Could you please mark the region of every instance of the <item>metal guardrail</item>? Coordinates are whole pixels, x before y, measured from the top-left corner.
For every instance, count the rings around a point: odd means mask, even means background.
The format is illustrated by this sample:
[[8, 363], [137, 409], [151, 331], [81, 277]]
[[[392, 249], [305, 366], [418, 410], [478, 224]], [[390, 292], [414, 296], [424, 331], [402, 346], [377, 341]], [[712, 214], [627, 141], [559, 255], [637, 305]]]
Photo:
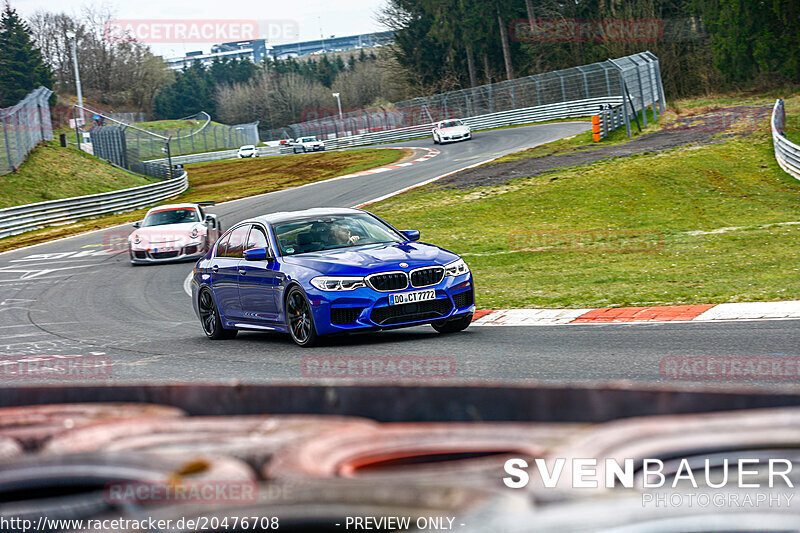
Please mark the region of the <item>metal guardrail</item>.
[[0, 210], [0, 238], [6, 237], [51, 225], [67, 224], [85, 218], [108, 214], [116, 214], [152, 205], [181, 193], [188, 188], [188, 175], [184, 171], [180, 176], [161, 182], [115, 191], [11, 207]]
[[[612, 96], [579, 100], [486, 114], [462, 119], [462, 121], [474, 130], [486, 129], [568, 118], [585, 117], [595, 113], [600, 105], [619, 105], [623, 102], [620, 96]], [[326, 149], [334, 149], [402, 141], [430, 136], [435, 123], [429, 123], [420, 125], [384, 131], [374, 132], [335, 139], [324, 140]], [[281, 149], [281, 153], [289, 153], [293, 150], [289, 147]]]
[[598, 142], [602, 139], [607, 138], [610, 133], [616, 129], [625, 125], [625, 111], [623, 105], [621, 104], [616, 106], [608, 105], [596, 115], [592, 115], [592, 121], [593, 141]]
[[[231, 150], [224, 150], [185, 155], [181, 156], [174, 156], [171, 158], [174, 165], [182, 165], [194, 163], [233, 159], [238, 157], [238, 148]], [[259, 156], [267, 156], [282, 153], [279, 147], [270, 147], [258, 147]], [[157, 159], [146, 161], [149, 163], [166, 163], [167, 159]]]
[[783, 99], [778, 99], [775, 104], [771, 119], [771, 128], [776, 159], [779, 165], [783, 170], [797, 179], [800, 179], [800, 146], [791, 142], [785, 137], [784, 130], [786, 117]]

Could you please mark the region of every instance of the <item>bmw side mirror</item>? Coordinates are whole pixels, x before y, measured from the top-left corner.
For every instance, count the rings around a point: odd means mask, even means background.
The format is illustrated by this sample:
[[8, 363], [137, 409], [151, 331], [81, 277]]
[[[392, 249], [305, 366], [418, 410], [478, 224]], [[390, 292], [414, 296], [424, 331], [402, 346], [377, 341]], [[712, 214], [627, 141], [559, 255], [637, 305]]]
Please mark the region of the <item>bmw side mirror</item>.
[[141, 222], [139, 221], [135, 221], [132, 226], [137, 229], [141, 227]]
[[401, 230], [401, 233], [410, 241], [418, 241], [420, 238], [420, 231], [418, 230]]
[[243, 256], [245, 260], [250, 261], [254, 261], [265, 260], [269, 259], [269, 255], [267, 249], [262, 247], [263, 248], [254, 248], [244, 251]]

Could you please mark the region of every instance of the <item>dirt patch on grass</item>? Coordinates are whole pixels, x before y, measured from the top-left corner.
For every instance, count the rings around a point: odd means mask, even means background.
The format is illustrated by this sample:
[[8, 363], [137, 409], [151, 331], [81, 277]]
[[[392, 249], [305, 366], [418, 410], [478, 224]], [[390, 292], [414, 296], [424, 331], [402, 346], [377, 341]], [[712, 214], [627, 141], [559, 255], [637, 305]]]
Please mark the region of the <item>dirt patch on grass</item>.
[[667, 113], [663, 128], [659, 131], [642, 135], [622, 144], [608, 146], [594, 145], [556, 150], [540, 156], [487, 164], [454, 174], [436, 182], [435, 188], [469, 188], [504, 184], [516, 178], [540, 175], [567, 167], [579, 166], [599, 161], [648, 153], [654, 153], [690, 145], [705, 145], [723, 142], [731, 137], [746, 135], [764, 126], [771, 113], [771, 106], [735, 106], [731, 107], [717, 107], [687, 114]]

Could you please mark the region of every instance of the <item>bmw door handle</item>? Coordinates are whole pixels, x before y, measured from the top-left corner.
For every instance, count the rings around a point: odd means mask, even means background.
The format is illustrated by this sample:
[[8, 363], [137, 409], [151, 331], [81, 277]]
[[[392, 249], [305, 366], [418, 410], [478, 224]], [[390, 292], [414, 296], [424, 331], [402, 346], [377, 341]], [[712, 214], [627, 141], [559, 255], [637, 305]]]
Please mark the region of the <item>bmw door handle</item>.
[[219, 268], [219, 266], [217, 265], [213, 265], [211, 268], [214, 273], [218, 272]]
[[246, 269], [240, 268], [238, 271], [240, 275], [246, 275], [247, 272]]

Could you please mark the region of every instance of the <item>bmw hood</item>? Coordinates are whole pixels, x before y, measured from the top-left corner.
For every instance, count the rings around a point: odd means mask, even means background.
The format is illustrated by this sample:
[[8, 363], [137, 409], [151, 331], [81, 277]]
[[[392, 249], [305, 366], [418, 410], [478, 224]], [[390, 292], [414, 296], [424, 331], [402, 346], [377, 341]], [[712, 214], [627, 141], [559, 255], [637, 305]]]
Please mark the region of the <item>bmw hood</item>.
[[[365, 276], [371, 273], [395, 270], [410, 270], [418, 267], [434, 265], [444, 265], [458, 259], [458, 255], [429, 244], [414, 242], [398, 243], [361, 246], [288, 256], [282, 259], [287, 263], [312, 269], [324, 275], [336, 275]], [[400, 265], [405, 262], [406, 268]]]

